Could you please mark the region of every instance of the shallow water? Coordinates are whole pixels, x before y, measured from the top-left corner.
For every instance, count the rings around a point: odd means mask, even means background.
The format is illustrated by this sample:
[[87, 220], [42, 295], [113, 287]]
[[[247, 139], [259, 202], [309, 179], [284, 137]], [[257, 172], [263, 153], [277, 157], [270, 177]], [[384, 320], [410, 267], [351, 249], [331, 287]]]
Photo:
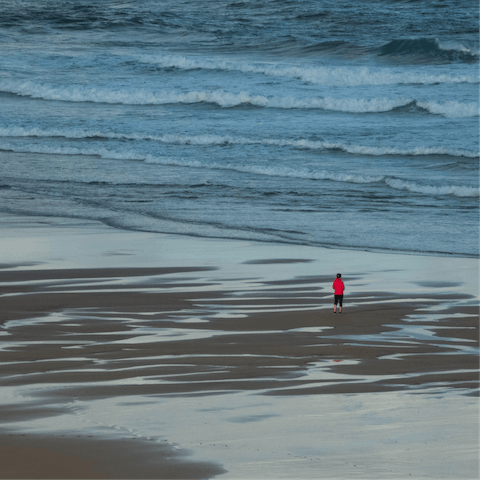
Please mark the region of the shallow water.
[[24, 424], [23, 433], [49, 432], [58, 435], [81, 431], [83, 435], [131, 438], [173, 445], [179, 452], [190, 453], [189, 460], [216, 461], [229, 471], [217, 478], [319, 478], [373, 478], [475, 478], [478, 474], [478, 424], [471, 419], [478, 417], [478, 401], [439, 386], [426, 395], [406, 394], [402, 392], [376, 393], [357, 395], [307, 395], [264, 398], [247, 392], [198, 397], [156, 397], [132, 396], [86, 402], [78, 400], [69, 403], [70, 414], [55, 417], [55, 431], [50, 430], [51, 421], [38, 419]]
[[[2, 376], [2, 430], [16, 435], [113, 439], [124, 438], [174, 447], [185, 459], [208, 461], [222, 465], [229, 471], [219, 478], [318, 478], [319, 472], [326, 478], [475, 478], [478, 474], [478, 421], [478, 402], [474, 396], [479, 384], [466, 380], [475, 370], [453, 366], [460, 356], [478, 356], [478, 349], [459, 334], [473, 315], [454, 311], [478, 304], [478, 262], [469, 259], [343, 251], [301, 246], [271, 245], [255, 242], [210, 240], [117, 231], [88, 221], [78, 228], [75, 221], [42, 219], [40, 224], [4, 217], [11, 227], [0, 239], [0, 251], [19, 264], [2, 270], [3, 274], [34, 272], [40, 279], [2, 283], [0, 287], [33, 288], [33, 292], [18, 292], [24, 296], [76, 292], [184, 294], [197, 300], [183, 310], [167, 310], [159, 303], [147, 309], [90, 308], [70, 308], [39, 317], [6, 322], [1, 330]], [[329, 324], [301, 327], [293, 321], [290, 329], [241, 327], [254, 312], [305, 310], [298, 316], [331, 309], [331, 283], [338, 268], [347, 286], [343, 317], [333, 316]], [[389, 317], [383, 322], [393, 330], [372, 334], [360, 331], [348, 338], [337, 334], [340, 322], [354, 326], [355, 312], [372, 304], [403, 307], [406, 302], [418, 309], [396, 325]], [[120, 267], [198, 267], [184, 272], [124, 277], [120, 274], [101, 278], [76, 278], [47, 281], [40, 278], [54, 270]], [[339, 342], [374, 350], [387, 345], [392, 354], [380, 356], [378, 361], [417, 362], [413, 371], [361, 372], [348, 370], [362, 365], [359, 359], [339, 356]], [[280, 347], [273, 351], [245, 353], [263, 338], [277, 338]], [[423, 351], [406, 351], [426, 344], [439, 364], [431, 371], [423, 370]], [[212, 340], [221, 348], [199, 353], [185, 347]], [[384, 382], [394, 392], [356, 393], [360, 389]], [[459, 323], [456, 337], [443, 327], [450, 318]], [[339, 386], [351, 392], [346, 394], [326, 393]], [[300, 340], [300, 350], [280, 353]], [[232, 350], [241, 335], [245, 349]], [[40, 358], [32, 361], [31, 355], [44, 351]], [[103, 270], [90, 270], [92, 277]]]

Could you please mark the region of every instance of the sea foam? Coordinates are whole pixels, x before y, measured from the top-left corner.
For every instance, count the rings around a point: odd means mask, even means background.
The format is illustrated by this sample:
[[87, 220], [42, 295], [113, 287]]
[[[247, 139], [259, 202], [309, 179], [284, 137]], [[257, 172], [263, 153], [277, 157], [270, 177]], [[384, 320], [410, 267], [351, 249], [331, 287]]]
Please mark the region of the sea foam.
[[471, 102], [469, 103], [462, 103], [454, 101], [449, 101], [442, 104], [431, 101], [427, 102], [417, 101], [415, 105], [426, 110], [432, 114], [436, 114], [443, 115], [447, 117], [472, 117], [479, 116], [479, 107], [478, 103]]
[[451, 117], [471, 117], [479, 115], [478, 103], [471, 103], [447, 102], [443, 105], [436, 102], [424, 102], [406, 98], [391, 99], [387, 98], [360, 99], [350, 98], [307, 98], [299, 99], [292, 96], [282, 97], [270, 97], [252, 94], [248, 92], [233, 93], [224, 91], [195, 91], [183, 93], [171, 91], [152, 91], [145, 89], [126, 89], [114, 90], [97, 87], [73, 86], [61, 87], [31, 82], [0, 81], [0, 91], [49, 100], [76, 102], [87, 102], [120, 104], [143, 105], [184, 104], [206, 103], [215, 104], [224, 108], [229, 108], [245, 105], [257, 107], [285, 109], [318, 109], [349, 113], [373, 113], [388, 112], [398, 108], [416, 104], [419, 107], [433, 114], [439, 114]]
[[101, 138], [108, 139], [120, 139], [141, 141], [146, 140], [168, 144], [213, 146], [218, 145], [260, 145], [284, 147], [290, 147], [303, 150], [340, 150], [350, 154], [378, 156], [394, 155], [399, 156], [417, 156], [440, 155], [471, 158], [476, 158], [480, 156], [480, 152], [476, 152], [439, 146], [424, 146], [402, 149], [386, 146], [377, 147], [373, 146], [355, 145], [336, 142], [315, 141], [304, 139], [287, 139], [249, 138], [224, 135], [213, 135], [209, 134], [188, 136], [184, 135], [172, 134], [155, 135], [146, 133], [137, 133], [129, 134], [109, 131], [74, 129], [43, 129], [36, 127], [29, 128], [21, 127], [0, 127], [0, 137], [35, 137], [52, 138], [57, 137], [75, 139]]
[[399, 179], [389, 178], [385, 179], [385, 183], [392, 188], [400, 190], [407, 190], [414, 193], [418, 193], [426, 195], [434, 196], [451, 195], [459, 197], [476, 197], [480, 196], [480, 189], [475, 187], [470, 187], [450, 185], [435, 186], [429, 185], [421, 185], [414, 182], [409, 182]]
[[328, 86], [392, 85], [397, 84], [419, 84], [458, 83], [478, 83], [479, 79], [472, 75], [461, 75], [455, 76], [442, 74], [437, 75], [415, 71], [401, 72], [395, 72], [387, 68], [376, 70], [365, 67], [338, 67], [334, 68], [321, 66], [312, 67], [298, 66], [289, 66], [265, 63], [257, 64], [240, 61], [221, 60], [205, 57], [190, 57], [179, 55], [141, 55], [137, 58], [142, 62], [157, 65], [162, 68], [175, 68], [185, 70], [196, 70], [201, 69], [205, 70], [236, 71], [244, 73], [256, 73], [274, 77], [288, 77], [309, 83]]
[[204, 163], [198, 160], [153, 156], [149, 154], [142, 154], [133, 150], [122, 150], [122, 152], [101, 148], [54, 147], [43, 145], [29, 145], [19, 146], [9, 143], [0, 143], [0, 150], [16, 152], [21, 152], [66, 155], [96, 156], [107, 159], [142, 161], [149, 164], [218, 170], [227, 170], [256, 175], [317, 180], [328, 180], [340, 182], [363, 184], [383, 182], [390, 188], [433, 196], [444, 195], [451, 195], [459, 197], [480, 197], [480, 189], [475, 187], [422, 185], [391, 177], [353, 174], [346, 174], [314, 169], [285, 167], [280, 165], [246, 165], [229, 163], [223, 164], [216, 162]]

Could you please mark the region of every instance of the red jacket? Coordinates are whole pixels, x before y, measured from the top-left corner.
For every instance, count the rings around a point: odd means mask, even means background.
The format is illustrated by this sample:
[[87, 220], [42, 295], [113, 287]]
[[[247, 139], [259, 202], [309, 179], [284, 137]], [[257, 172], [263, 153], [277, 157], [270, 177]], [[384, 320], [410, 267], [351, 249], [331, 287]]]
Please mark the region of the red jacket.
[[345, 289], [345, 287], [343, 281], [339, 278], [337, 278], [333, 283], [334, 294], [337, 295], [342, 295]]

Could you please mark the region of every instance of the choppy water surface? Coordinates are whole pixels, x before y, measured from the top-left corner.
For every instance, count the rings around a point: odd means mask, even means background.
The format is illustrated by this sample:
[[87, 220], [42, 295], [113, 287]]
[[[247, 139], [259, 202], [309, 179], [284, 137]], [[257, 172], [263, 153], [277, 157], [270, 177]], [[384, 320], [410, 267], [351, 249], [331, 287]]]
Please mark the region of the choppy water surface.
[[358, 2], [308, 1], [179, 2], [167, 1], [34, 1], [6, 0], [0, 4], [0, 208], [3, 212], [96, 219], [120, 228], [192, 235], [368, 249], [478, 256], [478, 111], [478, 4], [472, 1], [452, 2], [362, 1]]

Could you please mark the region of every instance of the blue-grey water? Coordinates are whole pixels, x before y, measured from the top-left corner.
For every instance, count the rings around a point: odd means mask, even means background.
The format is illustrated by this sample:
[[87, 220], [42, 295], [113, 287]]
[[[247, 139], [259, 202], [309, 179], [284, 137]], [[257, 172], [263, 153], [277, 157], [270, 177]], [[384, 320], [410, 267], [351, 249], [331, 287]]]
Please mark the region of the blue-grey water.
[[478, 1], [363, 0], [344, 2], [317, 0], [186, 1], [124, 0], [3, 0], [0, 4], [0, 212], [95, 219], [119, 228], [180, 234], [372, 250], [478, 256], [479, 146]]

